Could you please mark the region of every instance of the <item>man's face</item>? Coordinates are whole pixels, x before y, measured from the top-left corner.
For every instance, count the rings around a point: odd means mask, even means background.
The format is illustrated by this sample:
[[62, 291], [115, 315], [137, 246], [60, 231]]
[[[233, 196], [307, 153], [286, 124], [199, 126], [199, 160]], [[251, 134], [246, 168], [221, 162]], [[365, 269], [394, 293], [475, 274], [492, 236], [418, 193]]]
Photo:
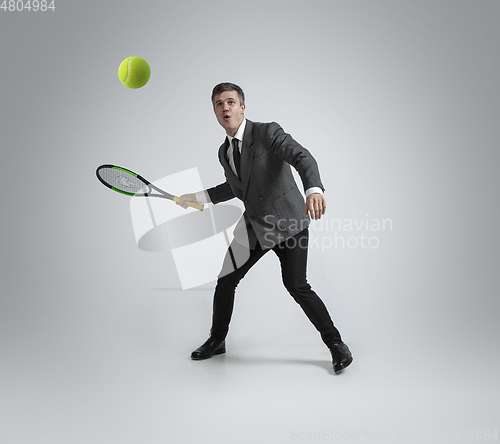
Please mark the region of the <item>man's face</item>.
[[227, 134], [231, 136], [235, 135], [240, 125], [244, 119], [244, 113], [245, 105], [241, 105], [240, 102], [239, 97], [236, 91], [225, 91], [214, 97], [214, 111], [220, 125], [225, 129]]

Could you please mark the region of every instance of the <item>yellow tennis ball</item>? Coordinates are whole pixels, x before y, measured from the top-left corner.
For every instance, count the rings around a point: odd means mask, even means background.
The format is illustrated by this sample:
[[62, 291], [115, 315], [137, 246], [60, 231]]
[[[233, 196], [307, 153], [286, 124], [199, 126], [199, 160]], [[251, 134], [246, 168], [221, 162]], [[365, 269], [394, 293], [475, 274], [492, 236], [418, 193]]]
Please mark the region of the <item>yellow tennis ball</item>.
[[143, 58], [132, 56], [123, 60], [119, 66], [118, 73], [119, 78], [122, 83], [129, 88], [135, 89], [143, 87], [150, 79], [151, 71], [149, 64]]

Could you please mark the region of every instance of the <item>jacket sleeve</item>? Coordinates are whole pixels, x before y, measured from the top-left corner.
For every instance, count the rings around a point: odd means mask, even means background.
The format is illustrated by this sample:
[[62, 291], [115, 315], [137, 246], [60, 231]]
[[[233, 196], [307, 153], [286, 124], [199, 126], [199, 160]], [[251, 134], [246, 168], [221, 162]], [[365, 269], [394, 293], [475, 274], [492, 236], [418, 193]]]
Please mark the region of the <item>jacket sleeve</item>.
[[319, 169], [316, 161], [310, 152], [293, 139], [291, 135], [284, 132], [280, 125], [275, 122], [271, 122], [267, 129], [267, 135], [271, 141], [271, 152], [278, 157], [289, 164], [297, 170], [303, 183], [304, 191], [312, 187], [318, 187], [325, 191], [320, 178]]
[[209, 195], [212, 203], [215, 204], [229, 200], [235, 197], [235, 196], [228, 182], [227, 181], [223, 183], [211, 188], [207, 189]]

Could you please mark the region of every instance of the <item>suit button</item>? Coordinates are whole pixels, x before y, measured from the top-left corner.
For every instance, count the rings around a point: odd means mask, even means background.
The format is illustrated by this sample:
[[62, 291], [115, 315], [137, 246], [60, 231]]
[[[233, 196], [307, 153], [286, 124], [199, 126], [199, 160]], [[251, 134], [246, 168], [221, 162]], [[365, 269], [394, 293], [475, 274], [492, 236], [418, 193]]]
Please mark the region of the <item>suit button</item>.
[[268, 215], [269, 213], [268, 212], [264, 212], [264, 215]]
[[263, 199], [262, 195], [261, 197], [260, 195], [258, 199], [262, 201]]
[[248, 200], [245, 200], [244, 203], [248, 203]]

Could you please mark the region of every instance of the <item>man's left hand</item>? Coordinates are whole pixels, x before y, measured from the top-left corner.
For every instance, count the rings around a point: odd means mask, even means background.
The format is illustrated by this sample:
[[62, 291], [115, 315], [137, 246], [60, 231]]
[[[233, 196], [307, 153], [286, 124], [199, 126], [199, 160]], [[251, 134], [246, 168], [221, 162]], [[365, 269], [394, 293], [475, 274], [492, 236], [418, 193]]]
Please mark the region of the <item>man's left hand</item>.
[[306, 200], [305, 209], [305, 216], [309, 214], [312, 219], [317, 220], [321, 218], [321, 216], [325, 214], [326, 210], [326, 201], [323, 195], [319, 193], [313, 193], [308, 196]]

